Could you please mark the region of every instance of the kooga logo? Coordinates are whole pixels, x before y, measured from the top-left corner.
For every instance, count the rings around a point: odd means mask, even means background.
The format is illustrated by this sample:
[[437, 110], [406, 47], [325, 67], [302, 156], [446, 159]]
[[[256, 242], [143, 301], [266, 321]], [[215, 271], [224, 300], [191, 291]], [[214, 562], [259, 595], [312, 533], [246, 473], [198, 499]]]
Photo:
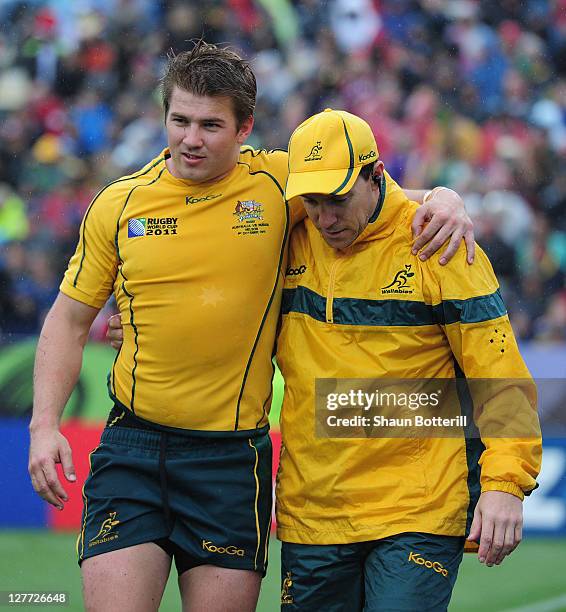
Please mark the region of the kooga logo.
[[296, 268], [288, 267], [286, 271], [286, 276], [288, 276], [301, 275], [305, 273], [308, 267], [304, 264]]
[[221, 547], [214, 545], [211, 541], [207, 541], [203, 539], [202, 542], [202, 548], [207, 551], [219, 554], [235, 555], [243, 557], [245, 553], [244, 549], [239, 549], [234, 546]]
[[376, 156], [376, 155], [375, 151], [371, 150], [369, 153], [365, 154], [360, 154], [359, 157], [359, 161], [361, 162], [366, 160], [372, 157]]
[[408, 560], [418, 565], [421, 565], [425, 567], [433, 570], [437, 573], [439, 573], [446, 577], [449, 573], [447, 569], [441, 563], [437, 561], [433, 562], [425, 559], [418, 553], [411, 551], [408, 557]]

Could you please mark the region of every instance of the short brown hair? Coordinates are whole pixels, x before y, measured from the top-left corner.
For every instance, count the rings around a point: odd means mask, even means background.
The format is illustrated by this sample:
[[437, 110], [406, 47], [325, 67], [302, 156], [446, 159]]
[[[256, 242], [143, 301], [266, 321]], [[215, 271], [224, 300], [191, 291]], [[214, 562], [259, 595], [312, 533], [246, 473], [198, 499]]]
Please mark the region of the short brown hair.
[[192, 50], [170, 55], [165, 74], [162, 79], [162, 99], [166, 118], [169, 110], [170, 100], [174, 86], [200, 96], [225, 96], [231, 98], [238, 127], [254, 112], [257, 91], [256, 78], [247, 61], [229, 49], [206, 43], [203, 39], [196, 41]]

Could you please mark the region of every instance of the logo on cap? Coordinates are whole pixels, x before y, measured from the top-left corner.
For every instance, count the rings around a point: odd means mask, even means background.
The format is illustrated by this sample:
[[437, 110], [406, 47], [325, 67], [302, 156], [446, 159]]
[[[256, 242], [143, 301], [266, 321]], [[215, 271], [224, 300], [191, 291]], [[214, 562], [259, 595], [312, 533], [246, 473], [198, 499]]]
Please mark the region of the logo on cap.
[[359, 154], [359, 162], [361, 162], [376, 156], [376, 155], [375, 151], [371, 150], [369, 153], [365, 154]]
[[322, 159], [322, 155], [321, 154], [322, 150], [322, 146], [320, 141], [317, 141], [315, 145], [312, 148], [310, 152], [304, 159], [305, 162], [320, 160]]

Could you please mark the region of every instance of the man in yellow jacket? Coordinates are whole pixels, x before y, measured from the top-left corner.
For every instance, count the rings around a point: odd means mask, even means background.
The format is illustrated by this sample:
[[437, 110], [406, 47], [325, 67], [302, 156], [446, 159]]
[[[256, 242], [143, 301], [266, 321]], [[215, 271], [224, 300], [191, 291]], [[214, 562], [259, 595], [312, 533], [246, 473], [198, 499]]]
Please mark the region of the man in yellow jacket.
[[[278, 534], [282, 542], [282, 606], [289, 610], [446, 610], [466, 543], [479, 542], [478, 559], [488, 565], [499, 564], [521, 541], [523, 497], [535, 488], [541, 460], [541, 441], [531, 377], [520, 355], [490, 262], [479, 248], [474, 266], [467, 266], [463, 247], [446, 267], [440, 265], [437, 256], [425, 261], [412, 254], [411, 221], [417, 206], [387, 179], [371, 129], [363, 120], [346, 112], [327, 109], [302, 123], [290, 138], [286, 199], [302, 195], [308, 218], [292, 233], [276, 358], [286, 383], [281, 425], [283, 443], [277, 491]], [[339, 420], [339, 407], [346, 405], [351, 416], [356, 393], [327, 393], [338, 388], [343, 391], [344, 379], [397, 380], [397, 392], [410, 388], [415, 379], [452, 381], [444, 408], [459, 415], [450, 433], [418, 433], [415, 426], [384, 433], [383, 421], [363, 421], [363, 409], [356, 418]], [[402, 408], [387, 415], [408, 414]]]

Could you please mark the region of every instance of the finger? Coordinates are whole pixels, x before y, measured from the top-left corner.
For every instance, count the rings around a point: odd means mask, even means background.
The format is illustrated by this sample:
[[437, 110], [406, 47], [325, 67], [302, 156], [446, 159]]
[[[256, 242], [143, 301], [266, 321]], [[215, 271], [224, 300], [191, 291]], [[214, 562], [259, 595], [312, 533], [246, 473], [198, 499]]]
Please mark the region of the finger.
[[432, 240], [426, 245], [424, 249], [420, 252], [419, 257], [422, 261], [426, 260], [442, 247], [442, 246], [448, 239], [454, 230], [453, 226], [448, 226], [444, 225], [436, 234]]
[[76, 481], [76, 475], [72, 459], [72, 452], [69, 446], [60, 450], [60, 456], [61, 464], [64, 474], [68, 481], [72, 482]]
[[[427, 222], [428, 208], [425, 206], [420, 206], [417, 210], [414, 216], [411, 224], [413, 235], [415, 238], [420, 235], [426, 222]], [[413, 253], [416, 254], [417, 250]]]
[[113, 340], [110, 342], [112, 348], [116, 349], [114, 350], [118, 350], [121, 348], [123, 341]]
[[43, 473], [48, 486], [51, 492], [58, 498], [63, 501], [68, 501], [68, 496], [60, 481], [56, 471], [54, 462], [50, 461], [49, 463], [45, 462], [42, 466]]
[[461, 229], [456, 229], [452, 235], [448, 246], [442, 254], [439, 260], [440, 265], [444, 265], [449, 262], [456, 253], [459, 248], [461, 241], [462, 237], [464, 234]]
[[35, 492], [39, 494], [40, 492], [40, 486], [36, 477], [34, 473], [30, 472], [30, 475], [32, 486]]
[[500, 565], [503, 561], [505, 557], [509, 555], [515, 546], [515, 524], [508, 523], [506, 527], [505, 532], [504, 541], [502, 549], [495, 562], [496, 565]]
[[480, 545], [478, 551], [478, 558], [481, 563], [485, 563], [489, 551], [490, 551], [493, 539], [493, 532], [494, 526], [492, 521], [488, 520], [482, 520], [482, 527], [480, 541]]
[[515, 525], [514, 530], [514, 545], [511, 551], [509, 552], [511, 552], [516, 549], [521, 542], [522, 540], [522, 522], [520, 522]]
[[414, 255], [423, 248], [437, 233], [444, 225], [443, 221], [438, 218], [440, 216], [435, 215], [424, 229], [417, 239], [413, 242], [413, 246], [412, 251]]
[[475, 257], [475, 246], [474, 235], [473, 230], [469, 230], [464, 233], [464, 240], [466, 245], [467, 257], [467, 261], [469, 264], [473, 264]]
[[32, 476], [32, 484], [35, 490], [39, 496], [49, 503], [57, 508], [57, 509], [62, 510], [63, 507], [60, 500], [57, 498], [50, 488], [45, 478], [43, 471], [39, 470], [39, 472], [35, 472]]
[[504, 545], [506, 529], [506, 524], [500, 520], [496, 520], [493, 531], [493, 538], [490, 549], [486, 558], [486, 565], [490, 567], [495, 564], [496, 561], [502, 552]]
[[471, 525], [469, 534], [467, 538], [468, 541], [478, 542], [481, 535], [481, 526], [482, 528], [481, 514], [476, 507], [474, 514], [473, 520]]
[[113, 315], [109, 318], [108, 322], [108, 326], [109, 328], [118, 329], [121, 327], [121, 317], [120, 313]]

